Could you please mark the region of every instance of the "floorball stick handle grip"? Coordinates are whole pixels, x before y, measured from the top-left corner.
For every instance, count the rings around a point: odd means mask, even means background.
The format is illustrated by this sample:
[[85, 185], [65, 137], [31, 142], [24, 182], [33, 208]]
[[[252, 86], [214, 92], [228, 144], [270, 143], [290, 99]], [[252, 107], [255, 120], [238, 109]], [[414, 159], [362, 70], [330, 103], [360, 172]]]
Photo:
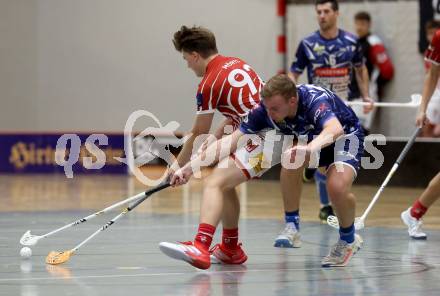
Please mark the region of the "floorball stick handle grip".
[[396, 161], [396, 164], [400, 165], [406, 155], [412, 146], [421, 130], [420, 126], [419, 128], [418, 126], [415, 131], [413, 133], [410, 139], [407, 143]]
[[130, 211], [136, 207], [151, 195], [162, 190], [172, 185], [167, 181], [166, 181], [149, 190], [145, 192], [145, 196], [142, 198], [138, 199], [135, 203], [128, 207], [127, 208], [128, 211]]
[[150, 195], [160, 191], [171, 186], [171, 185], [168, 180], [164, 182], [163, 182], [155, 187], [150, 189], [145, 192], [145, 195]]

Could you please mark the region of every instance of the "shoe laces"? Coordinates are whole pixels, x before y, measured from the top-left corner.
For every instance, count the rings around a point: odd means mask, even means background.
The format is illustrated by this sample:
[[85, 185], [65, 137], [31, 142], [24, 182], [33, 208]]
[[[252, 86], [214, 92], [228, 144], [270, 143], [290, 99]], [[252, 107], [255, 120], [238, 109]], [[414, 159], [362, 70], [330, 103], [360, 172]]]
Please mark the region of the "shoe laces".
[[420, 220], [416, 220], [416, 221], [413, 226], [413, 231], [416, 232], [422, 232], [421, 228], [423, 224], [423, 222], [420, 218]]
[[292, 234], [292, 235], [296, 233], [297, 232], [298, 232], [295, 227], [289, 226], [291, 225], [286, 225], [284, 229], [279, 233], [282, 234]]
[[332, 248], [330, 252], [330, 256], [334, 257], [338, 257], [342, 256], [343, 253], [348, 244], [344, 241], [342, 240], [338, 240], [338, 241]]

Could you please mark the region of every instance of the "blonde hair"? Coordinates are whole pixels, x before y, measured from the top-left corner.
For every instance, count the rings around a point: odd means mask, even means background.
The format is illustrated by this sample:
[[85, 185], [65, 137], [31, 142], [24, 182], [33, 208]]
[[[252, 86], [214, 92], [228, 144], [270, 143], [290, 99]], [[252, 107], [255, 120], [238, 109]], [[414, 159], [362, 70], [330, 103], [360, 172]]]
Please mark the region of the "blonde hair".
[[263, 88], [261, 94], [263, 98], [267, 98], [271, 97], [275, 95], [279, 95], [283, 96], [287, 100], [293, 97], [297, 97], [297, 89], [295, 84], [287, 75], [283, 74], [278, 74], [269, 79]]

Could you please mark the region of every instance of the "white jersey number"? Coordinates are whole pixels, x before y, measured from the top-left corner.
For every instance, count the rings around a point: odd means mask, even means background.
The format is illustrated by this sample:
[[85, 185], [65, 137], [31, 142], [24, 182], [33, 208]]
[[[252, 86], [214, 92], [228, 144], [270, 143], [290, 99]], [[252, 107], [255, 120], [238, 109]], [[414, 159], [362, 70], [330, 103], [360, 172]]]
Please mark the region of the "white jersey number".
[[[254, 95], [257, 93], [257, 89], [250, 76], [247, 72], [245, 72], [250, 70], [250, 66], [248, 65], [244, 65], [243, 67], [247, 71], [239, 69], [235, 69], [230, 72], [228, 76], [228, 81], [232, 87], [240, 88], [246, 85], [248, 85], [249, 88], [252, 95]], [[243, 79], [239, 81], [236, 80], [234, 76], [239, 75], [243, 77]]]

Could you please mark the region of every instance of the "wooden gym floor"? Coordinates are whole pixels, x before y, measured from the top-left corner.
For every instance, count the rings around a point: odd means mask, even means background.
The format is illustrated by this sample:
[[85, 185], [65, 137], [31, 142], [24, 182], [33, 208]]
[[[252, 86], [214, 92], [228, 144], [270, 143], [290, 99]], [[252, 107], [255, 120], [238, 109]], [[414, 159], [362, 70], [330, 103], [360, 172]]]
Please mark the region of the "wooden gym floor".
[[[253, 181], [239, 188], [242, 207], [241, 213], [240, 236], [250, 260], [243, 266], [214, 266], [207, 271], [199, 271], [180, 261], [175, 261], [162, 254], [157, 247], [160, 241], [179, 241], [192, 239], [197, 226], [199, 205], [203, 183], [197, 179], [182, 188], [171, 188], [158, 193], [87, 244], [65, 264], [58, 266], [46, 266], [43, 260], [50, 250], [67, 250], [81, 241], [119, 212], [115, 211], [41, 241], [33, 248], [33, 256], [27, 261], [19, 257], [19, 237], [30, 228], [33, 234], [43, 234], [129, 196], [144, 191], [145, 187], [131, 177], [119, 176], [75, 176], [71, 181], [60, 175], [1, 175], [0, 181], [0, 295], [119, 295], [123, 293], [157, 295], [376, 295], [380, 294], [399, 295], [437, 295], [440, 290], [440, 276], [436, 270], [440, 265], [438, 247], [440, 243], [440, 204], [435, 204], [426, 215], [424, 227], [429, 235], [428, 241], [411, 241], [399, 217], [401, 211], [407, 208], [423, 188], [387, 188], [367, 219], [366, 228], [360, 232], [366, 241], [364, 247], [345, 268], [322, 269], [319, 262], [337, 238], [337, 231], [319, 223], [317, 217], [319, 204], [313, 184], [304, 184], [301, 209], [303, 246], [299, 249], [279, 249], [272, 247], [273, 240], [282, 227], [282, 204], [278, 181]], [[357, 217], [361, 214], [378, 188], [367, 186], [353, 186], [357, 199]], [[155, 176], [161, 172], [153, 169], [149, 174]]]

